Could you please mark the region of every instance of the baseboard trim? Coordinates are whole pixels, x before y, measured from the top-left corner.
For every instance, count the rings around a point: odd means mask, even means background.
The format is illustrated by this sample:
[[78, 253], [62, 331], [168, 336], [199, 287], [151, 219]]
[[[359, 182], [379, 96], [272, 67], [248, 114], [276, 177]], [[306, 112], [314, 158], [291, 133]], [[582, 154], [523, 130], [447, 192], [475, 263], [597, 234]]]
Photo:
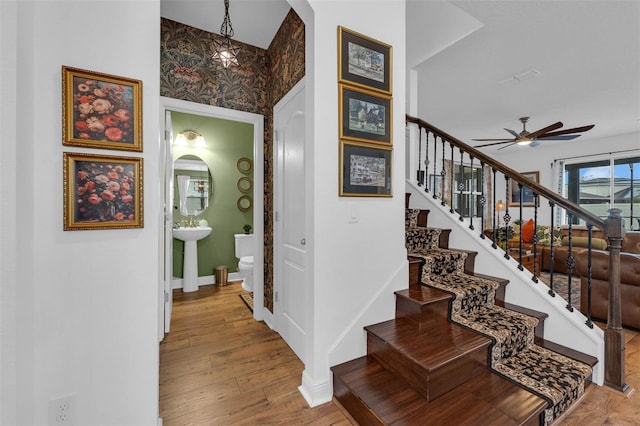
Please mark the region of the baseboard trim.
[[[215, 275], [210, 275], [206, 276], [198, 276], [198, 286], [211, 285], [217, 285]], [[172, 282], [172, 289], [183, 289], [182, 279], [183, 278], [173, 277]], [[237, 281], [242, 279], [241, 275], [237, 272], [233, 272], [228, 274], [228, 281]]]
[[309, 376], [305, 370], [302, 375], [302, 384], [297, 388], [309, 406], [312, 408], [331, 401], [333, 397], [332, 392], [332, 387], [330, 382], [330, 378], [327, 380], [315, 381]]

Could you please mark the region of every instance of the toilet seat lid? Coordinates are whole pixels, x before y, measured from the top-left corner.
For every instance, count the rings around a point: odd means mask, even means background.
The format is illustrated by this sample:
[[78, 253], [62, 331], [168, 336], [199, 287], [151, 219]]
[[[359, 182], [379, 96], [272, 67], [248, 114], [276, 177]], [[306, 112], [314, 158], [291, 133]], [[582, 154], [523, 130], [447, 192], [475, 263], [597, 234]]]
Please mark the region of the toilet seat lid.
[[255, 263], [254, 262], [254, 256], [244, 256], [240, 258], [240, 263], [251, 264]]

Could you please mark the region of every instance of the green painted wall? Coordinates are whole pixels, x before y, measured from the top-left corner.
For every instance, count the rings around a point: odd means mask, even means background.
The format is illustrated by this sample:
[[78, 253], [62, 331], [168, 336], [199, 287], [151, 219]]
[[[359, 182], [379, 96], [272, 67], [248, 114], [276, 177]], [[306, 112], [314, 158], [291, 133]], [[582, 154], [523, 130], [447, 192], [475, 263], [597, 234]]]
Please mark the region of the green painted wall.
[[[197, 148], [190, 146], [173, 146], [173, 160], [185, 155], [196, 155], [208, 165], [213, 179], [213, 194], [207, 210], [196, 219], [206, 219], [213, 229], [210, 235], [198, 242], [198, 276], [214, 275], [215, 268], [222, 265], [228, 266], [230, 272], [237, 271], [237, 260], [234, 253], [234, 234], [243, 232], [243, 225], [248, 224], [253, 225], [253, 208], [245, 212], [239, 210], [237, 206], [238, 198], [243, 195], [248, 195], [252, 198], [252, 191], [243, 194], [238, 188], [238, 179], [247, 176], [253, 183], [253, 169], [248, 173], [242, 173], [238, 170], [237, 163], [240, 158], [248, 158], [253, 162], [253, 125], [213, 118], [176, 112], [172, 112], [173, 136], [184, 130], [192, 130], [203, 135], [207, 143], [207, 148]], [[173, 239], [173, 277], [182, 277], [184, 242]], [[174, 177], [173, 221], [177, 223], [187, 219], [178, 212], [179, 202]]]

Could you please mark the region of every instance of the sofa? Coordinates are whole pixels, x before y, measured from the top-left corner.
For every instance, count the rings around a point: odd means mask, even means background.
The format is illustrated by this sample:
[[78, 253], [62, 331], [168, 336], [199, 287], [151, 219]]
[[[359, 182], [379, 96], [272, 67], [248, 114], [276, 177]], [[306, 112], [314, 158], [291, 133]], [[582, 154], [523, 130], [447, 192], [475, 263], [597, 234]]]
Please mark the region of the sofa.
[[[567, 260], [569, 256], [569, 227], [566, 225], [554, 228], [552, 231], [549, 226], [538, 226], [535, 233], [538, 241], [537, 247], [540, 258], [541, 266], [542, 271], [551, 271], [551, 253], [553, 245], [553, 272], [556, 273], [568, 274], [568, 269]], [[588, 227], [576, 225], [572, 227], [572, 234], [571, 243], [574, 260], [577, 254], [588, 247]], [[522, 225], [522, 249], [525, 251], [532, 251], [534, 245], [532, 239], [533, 231], [527, 231], [526, 226], [533, 227], [533, 222], [529, 221]], [[593, 228], [592, 231], [592, 249], [606, 250], [607, 246], [607, 240], [603, 231]], [[515, 225], [513, 230], [514, 236], [508, 241], [508, 245], [511, 250], [518, 250], [520, 247], [520, 229], [518, 225]], [[575, 267], [571, 274], [577, 275]]]
[[[640, 329], [640, 232], [627, 232], [621, 246], [620, 267], [622, 325]], [[592, 250], [591, 263], [591, 312], [592, 318], [607, 320], [608, 306], [609, 252], [602, 250]], [[576, 255], [576, 274], [580, 275], [581, 286], [580, 309], [583, 314], [587, 314], [588, 294], [588, 251], [584, 250]]]

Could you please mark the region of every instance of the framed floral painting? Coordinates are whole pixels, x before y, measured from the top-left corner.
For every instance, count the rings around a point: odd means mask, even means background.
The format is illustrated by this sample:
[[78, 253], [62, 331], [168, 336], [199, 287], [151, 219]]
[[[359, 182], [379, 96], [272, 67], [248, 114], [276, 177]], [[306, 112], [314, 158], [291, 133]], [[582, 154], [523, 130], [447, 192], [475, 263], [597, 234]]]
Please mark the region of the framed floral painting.
[[142, 152], [142, 81], [89, 71], [63, 66], [62, 70], [63, 116], [63, 145]]
[[64, 230], [83, 230], [129, 228], [143, 228], [143, 207], [142, 186], [143, 158], [98, 155], [64, 152]]

